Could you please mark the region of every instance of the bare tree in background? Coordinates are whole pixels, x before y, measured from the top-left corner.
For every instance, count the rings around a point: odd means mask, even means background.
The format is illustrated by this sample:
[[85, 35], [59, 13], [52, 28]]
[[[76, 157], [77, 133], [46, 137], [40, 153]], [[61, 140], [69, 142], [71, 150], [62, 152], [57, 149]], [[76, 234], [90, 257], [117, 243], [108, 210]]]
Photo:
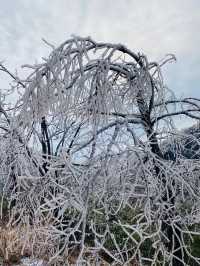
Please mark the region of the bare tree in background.
[[[200, 100], [195, 98], [176, 99], [173, 93], [164, 84], [161, 69], [163, 65], [174, 60], [174, 56], [170, 55], [160, 62], [149, 62], [145, 55], [136, 54], [121, 44], [99, 43], [89, 38], [74, 37], [55, 48], [49, 44], [53, 50], [48, 58], [41, 65], [23, 66], [31, 69], [31, 74], [24, 80], [19, 79], [0, 64], [0, 70], [8, 73], [14, 80], [12, 94], [18, 93], [18, 100], [15, 106], [8, 106], [2, 97], [0, 108], [1, 158], [1, 170], [5, 179], [4, 193], [11, 201], [11, 216], [13, 223], [30, 223], [37, 231], [45, 220], [49, 222], [43, 229], [42, 233], [48, 236], [54, 244], [50, 250], [52, 263], [57, 263], [64, 255], [68, 260], [73, 250], [77, 251], [77, 263], [84, 263], [93, 254], [97, 261], [102, 256], [113, 265], [126, 265], [134, 261], [140, 265], [185, 265], [200, 264], [200, 259], [192, 254], [189, 243], [194, 237], [199, 235], [199, 176], [200, 172], [199, 159], [199, 139], [194, 135], [188, 135], [183, 131], [179, 131], [176, 126], [177, 120], [183, 117], [191, 120], [191, 124], [198, 123], [200, 116]], [[195, 157], [189, 159], [184, 156], [183, 151], [187, 140], [195, 145]]]

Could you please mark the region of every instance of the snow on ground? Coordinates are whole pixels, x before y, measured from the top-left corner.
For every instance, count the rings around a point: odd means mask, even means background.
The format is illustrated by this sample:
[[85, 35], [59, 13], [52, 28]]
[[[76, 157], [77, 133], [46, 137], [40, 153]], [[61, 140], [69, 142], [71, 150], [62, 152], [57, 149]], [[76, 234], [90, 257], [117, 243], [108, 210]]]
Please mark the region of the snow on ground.
[[42, 260], [36, 259], [27, 258], [23, 258], [21, 261], [21, 263], [15, 266], [45, 266], [44, 262]]

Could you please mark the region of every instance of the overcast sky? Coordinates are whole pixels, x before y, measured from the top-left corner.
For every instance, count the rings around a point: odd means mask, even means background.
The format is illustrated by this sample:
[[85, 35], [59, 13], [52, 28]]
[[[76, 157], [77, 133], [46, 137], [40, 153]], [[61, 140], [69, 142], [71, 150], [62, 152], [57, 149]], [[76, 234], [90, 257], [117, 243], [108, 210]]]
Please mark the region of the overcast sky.
[[[200, 96], [200, 25], [200, 0], [88, 0], [0, 0], [0, 61], [4, 61], [4, 64], [13, 70], [18, 69], [21, 74], [20, 67], [22, 64], [40, 62], [41, 56], [47, 56], [50, 50], [40, 39], [44, 38], [57, 46], [73, 34], [83, 36], [90, 36], [99, 41], [122, 43], [137, 52], [143, 52], [153, 60], [157, 60], [169, 53], [174, 53], [178, 60], [176, 64], [170, 64], [166, 69], [166, 81], [170, 88], [175, 91], [178, 95], [187, 96]], [[1, 75], [0, 89], [7, 86], [7, 78]]]

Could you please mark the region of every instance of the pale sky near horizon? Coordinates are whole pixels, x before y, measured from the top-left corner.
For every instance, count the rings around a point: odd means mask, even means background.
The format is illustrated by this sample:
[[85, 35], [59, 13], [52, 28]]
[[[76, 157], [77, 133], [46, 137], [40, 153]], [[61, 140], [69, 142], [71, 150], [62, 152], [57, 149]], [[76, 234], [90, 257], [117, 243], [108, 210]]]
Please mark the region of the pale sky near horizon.
[[[21, 64], [40, 62], [42, 56], [47, 56], [50, 50], [42, 41], [43, 38], [56, 45], [58, 45], [67, 39], [73, 34], [81, 36], [90, 36], [96, 40], [110, 42], [123, 43], [135, 52], [143, 52], [152, 60], [159, 60], [169, 53], [174, 53], [177, 58], [177, 63], [171, 64], [166, 67], [164, 72], [168, 86], [180, 96], [200, 96], [200, 36], [199, 32], [200, 26], [200, 0], [99, 0], [5, 0], [0, 0], [1, 5], [0, 14], [0, 60], [14, 72], [16, 68], [22, 75]], [[8, 78], [1, 74], [0, 89], [5, 88], [8, 82]]]

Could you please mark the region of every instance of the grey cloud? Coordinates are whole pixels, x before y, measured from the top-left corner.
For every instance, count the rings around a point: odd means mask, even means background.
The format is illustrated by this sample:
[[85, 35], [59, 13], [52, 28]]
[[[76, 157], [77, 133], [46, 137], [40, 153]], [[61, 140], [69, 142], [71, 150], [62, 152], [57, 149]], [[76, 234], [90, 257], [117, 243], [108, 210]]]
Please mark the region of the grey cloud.
[[[2, 0], [0, 15], [0, 61], [6, 58], [7, 65], [13, 69], [25, 63], [33, 63], [49, 53], [49, 49], [41, 41], [42, 37], [57, 45], [66, 39], [72, 34], [86, 36], [90, 35], [97, 40], [124, 43], [135, 51], [141, 51], [145, 53], [153, 60], [158, 59], [169, 53], [175, 53], [178, 59], [176, 66], [169, 66], [167, 81], [171, 84], [177, 85], [180, 93], [189, 91], [188, 85], [192, 82], [195, 89], [198, 85], [200, 80], [200, 74], [198, 70], [200, 55], [199, 47], [200, 37], [198, 33], [200, 25], [200, 18], [199, 14], [200, 4], [200, 0], [170, 0], [166, 1], [154, 0], [149, 1], [145, 0], [136, 1], [136, 0], [73, 0], [36, 0], [32, 1], [24, 0]], [[181, 85], [176, 81], [182, 78]], [[199, 92], [193, 90], [196, 96]]]

